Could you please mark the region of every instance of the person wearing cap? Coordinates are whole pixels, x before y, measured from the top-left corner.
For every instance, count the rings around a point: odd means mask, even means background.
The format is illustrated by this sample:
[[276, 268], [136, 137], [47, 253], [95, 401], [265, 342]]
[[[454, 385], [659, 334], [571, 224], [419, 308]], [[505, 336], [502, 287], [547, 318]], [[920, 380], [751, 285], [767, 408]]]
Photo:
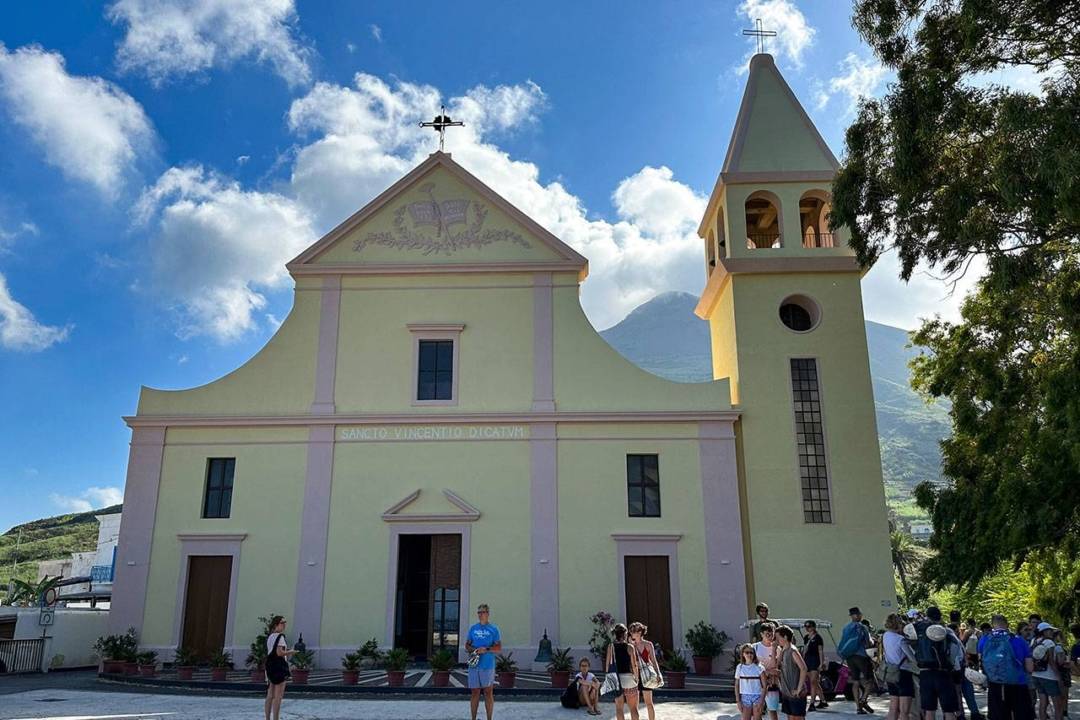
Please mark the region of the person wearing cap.
[[769, 608], [766, 603], [763, 602], [756, 604], [755, 613], [758, 619], [751, 624], [751, 643], [756, 643], [762, 640], [761, 628], [763, 623], [767, 622], [771, 622], [769, 618]]
[[851, 622], [844, 626], [838, 648], [849, 669], [849, 679], [852, 683], [853, 694], [858, 714], [862, 715], [875, 712], [869, 706], [868, 701], [873, 675], [873, 666], [867, 650], [873, 644], [868, 630], [862, 622], [863, 617], [859, 607], [853, 607], [848, 610]]
[[1032, 656], [1034, 660], [1035, 670], [1032, 674], [1032, 680], [1038, 696], [1037, 719], [1047, 720], [1047, 712], [1052, 706], [1053, 720], [1062, 720], [1064, 709], [1062, 698], [1060, 675], [1060, 668], [1067, 660], [1064, 648], [1053, 639], [1059, 629], [1044, 621], [1037, 625], [1035, 643], [1032, 649]]
[[468, 686], [471, 692], [470, 707], [472, 720], [476, 720], [481, 692], [484, 694], [486, 717], [492, 720], [494, 708], [493, 688], [495, 669], [495, 654], [502, 650], [499, 627], [489, 622], [490, 612], [488, 604], [480, 604], [477, 609], [478, 622], [470, 627], [466, 636], [466, 650], [479, 656], [478, 663], [468, 668]]

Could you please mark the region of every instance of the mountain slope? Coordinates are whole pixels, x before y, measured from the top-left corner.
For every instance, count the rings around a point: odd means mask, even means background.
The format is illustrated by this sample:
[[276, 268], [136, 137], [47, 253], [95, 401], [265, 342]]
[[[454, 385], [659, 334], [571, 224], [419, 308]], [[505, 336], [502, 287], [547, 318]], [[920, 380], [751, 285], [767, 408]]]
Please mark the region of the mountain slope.
[[[928, 405], [911, 389], [908, 363], [918, 352], [908, 346], [908, 333], [901, 329], [867, 321], [866, 326], [886, 494], [891, 508], [902, 517], [923, 516], [911, 499], [911, 489], [922, 480], [940, 480], [940, 452], [937, 442], [949, 432], [947, 408], [940, 404]], [[692, 314], [698, 298], [686, 293], [670, 292], [659, 295], [635, 309], [616, 325], [599, 333], [621, 354], [644, 369], [666, 378], [681, 382], [699, 382], [711, 379], [711, 353], [708, 324]]]
[[33, 521], [15, 526], [0, 536], [0, 588], [6, 589], [15, 561], [19, 563], [18, 570], [14, 577], [26, 580], [36, 578], [38, 560], [65, 558], [72, 553], [95, 550], [98, 536], [98, 524], [94, 515], [121, 512], [121, 506], [117, 505], [89, 512], [68, 514]]

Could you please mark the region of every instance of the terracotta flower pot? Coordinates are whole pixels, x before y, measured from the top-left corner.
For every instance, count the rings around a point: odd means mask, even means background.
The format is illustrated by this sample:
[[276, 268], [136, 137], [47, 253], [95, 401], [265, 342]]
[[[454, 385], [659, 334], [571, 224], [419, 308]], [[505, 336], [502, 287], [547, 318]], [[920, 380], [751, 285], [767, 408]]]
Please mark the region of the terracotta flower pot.
[[218, 668], [214, 667], [216, 668], [211, 668], [211, 681], [220, 682], [225, 681], [227, 677], [228, 668], [222, 667], [223, 668]]
[[405, 670], [386, 670], [388, 685], [392, 687], [399, 687], [403, 686], [405, 677]]
[[156, 673], [156, 666], [153, 664], [140, 664], [139, 667], [139, 674], [144, 677], [154, 677]]
[[194, 666], [181, 666], [176, 668], [178, 679], [182, 681], [190, 681], [193, 679], [193, 675], [195, 668]]
[[122, 673], [123, 671], [124, 662], [119, 660], [105, 660], [103, 663], [103, 672], [109, 674], [115, 674]]
[[450, 684], [450, 671], [446, 670], [436, 670], [433, 674], [433, 687], [448, 687]]
[[138, 663], [130, 661], [123, 663], [123, 674], [126, 676], [133, 676], [139, 674], [139, 668]]
[[515, 686], [516, 678], [516, 672], [500, 672], [498, 675], [498, 683], [501, 688], [512, 688]]
[[344, 685], [357, 685], [359, 677], [359, 670], [342, 670], [342, 681]]
[[569, 671], [551, 671], [550, 675], [551, 677], [551, 686], [555, 688], [568, 688], [570, 673]]
[[250, 670], [250, 682], [255, 683], [266, 683], [265, 671], [260, 668]]
[[693, 661], [695, 674], [702, 675], [711, 675], [712, 671], [712, 658], [708, 657], [694, 656]]
[[310, 669], [301, 669], [293, 668], [291, 671], [292, 680], [294, 684], [307, 685], [310, 673]]
[[666, 686], [671, 689], [685, 689], [686, 672], [664, 671], [664, 677]]

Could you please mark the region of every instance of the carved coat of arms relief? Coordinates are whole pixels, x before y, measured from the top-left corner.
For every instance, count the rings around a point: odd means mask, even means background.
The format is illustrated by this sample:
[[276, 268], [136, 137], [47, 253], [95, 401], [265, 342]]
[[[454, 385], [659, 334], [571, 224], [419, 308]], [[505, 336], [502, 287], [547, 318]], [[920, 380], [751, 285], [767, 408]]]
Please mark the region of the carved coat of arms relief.
[[480, 247], [499, 242], [509, 242], [531, 248], [530, 243], [519, 234], [510, 230], [483, 229], [489, 208], [481, 202], [458, 198], [440, 200], [436, 198], [434, 183], [427, 183], [417, 188], [430, 199], [401, 205], [394, 212], [392, 230], [368, 233], [354, 242], [353, 250], [360, 253], [366, 246], [377, 245], [398, 249], [419, 250], [423, 255], [440, 254], [448, 255], [462, 248]]

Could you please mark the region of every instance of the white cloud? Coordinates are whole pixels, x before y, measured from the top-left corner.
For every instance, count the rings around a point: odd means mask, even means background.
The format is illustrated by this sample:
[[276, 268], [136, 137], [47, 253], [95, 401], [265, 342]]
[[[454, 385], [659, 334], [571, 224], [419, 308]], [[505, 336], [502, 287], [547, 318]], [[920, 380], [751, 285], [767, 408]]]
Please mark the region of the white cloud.
[[316, 239], [309, 212], [295, 201], [278, 194], [242, 190], [236, 182], [197, 167], [170, 168], [144, 194], [135, 210], [138, 221], [156, 223], [151, 252], [155, 287], [178, 312], [180, 337], [207, 335], [224, 342], [234, 340], [255, 327], [254, 313], [267, 306], [263, 292], [284, 288], [291, 282], [283, 265]]
[[850, 116], [855, 114], [860, 98], [876, 96], [882, 90], [884, 83], [891, 73], [886, 67], [873, 58], [861, 58], [854, 53], [848, 53], [838, 66], [838, 74], [829, 79], [825, 86], [818, 89], [816, 96], [816, 110], [823, 110], [835, 95], [841, 95], [846, 98], [845, 115]]
[[66, 71], [64, 58], [59, 53], [50, 53], [37, 46], [26, 46], [10, 52], [0, 43], [0, 95], [15, 122], [25, 128], [44, 150], [47, 161], [60, 169], [67, 177], [90, 183], [107, 195], [115, 195], [141, 155], [149, 149], [154, 139], [154, 132], [150, 122], [139, 103], [117, 86], [98, 77], [73, 76]]
[[0, 253], [6, 252], [17, 238], [24, 236], [38, 236], [40, 233], [39, 228], [32, 222], [23, 221], [9, 229], [3, 225], [0, 225]]
[[[542, 183], [537, 165], [513, 159], [489, 140], [492, 135], [529, 124], [547, 102], [542, 90], [532, 82], [493, 88], [480, 86], [445, 102], [451, 115], [467, 124], [447, 132], [447, 148], [458, 162], [542, 225], [590, 259], [590, 276], [583, 288], [583, 305], [598, 328], [615, 323], [634, 307], [661, 291], [672, 289], [699, 290], [702, 282], [700, 242], [694, 233], [706, 200], [675, 179], [669, 168], [645, 168], [620, 183], [613, 196], [617, 221], [590, 220], [581, 201], [557, 182]], [[287, 116], [290, 127], [298, 133], [316, 138], [298, 151], [292, 173], [292, 188], [300, 202], [311, 209], [323, 231], [352, 213], [421, 161], [437, 146], [433, 132], [416, 127], [417, 120], [432, 117], [442, 101], [437, 88], [400, 82], [393, 86], [372, 75], [358, 74], [351, 88], [319, 82], [307, 95], [295, 100]]]
[[917, 328], [922, 320], [938, 315], [951, 322], [957, 322], [960, 318], [960, 305], [965, 296], [971, 292], [979, 278], [985, 274], [986, 264], [982, 258], [975, 258], [967, 272], [952, 287], [950, 278], [945, 278], [923, 267], [917, 268], [910, 281], [906, 283], [900, 280], [900, 264], [895, 252], [887, 252], [880, 257], [875, 265], [864, 277], [862, 282], [864, 313], [867, 319], [910, 330]]
[[375, 41], [380, 43], [383, 41], [383, 37], [382, 30], [380, 26], [376, 24], [372, 24], [368, 27], [372, 36]]
[[42, 351], [67, 338], [73, 326], [69, 325], [62, 327], [51, 326], [40, 323], [28, 309], [13, 298], [7, 285], [6, 278], [0, 273], [0, 347], [11, 350], [34, 352]]
[[71, 513], [82, 513], [100, 509], [119, 504], [123, 502], [123, 491], [116, 487], [90, 487], [77, 496], [69, 496], [56, 493], [51, 493], [49, 497], [52, 502], [61, 509]]
[[301, 43], [296, 32], [297, 15], [294, 0], [132, 0], [117, 0], [106, 11], [110, 20], [126, 26], [126, 33], [118, 48], [117, 61], [121, 70], [142, 72], [156, 85], [173, 78], [204, 72], [213, 67], [227, 66], [242, 58], [254, 56], [257, 61], [269, 63], [276, 73], [292, 85], [307, 84], [311, 78], [310, 58], [311, 50]]
[[[797, 67], [802, 67], [803, 54], [813, 43], [816, 29], [810, 26], [806, 18], [793, 1], [787, 0], [744, 0], [737, 8], [737, 13], [751, 23], [761, 18], [764, 30], [772, 30], [777, 32], [777, 38], [767, 38], [766, 51], [772, 54], [779, 60], [787, 60]], [[747, 40], [753, 43], [753, 49], [748, 54], [740, 69], [745, 72], [750, 55], [756, 51], [757, 38], [747, 36]]]

